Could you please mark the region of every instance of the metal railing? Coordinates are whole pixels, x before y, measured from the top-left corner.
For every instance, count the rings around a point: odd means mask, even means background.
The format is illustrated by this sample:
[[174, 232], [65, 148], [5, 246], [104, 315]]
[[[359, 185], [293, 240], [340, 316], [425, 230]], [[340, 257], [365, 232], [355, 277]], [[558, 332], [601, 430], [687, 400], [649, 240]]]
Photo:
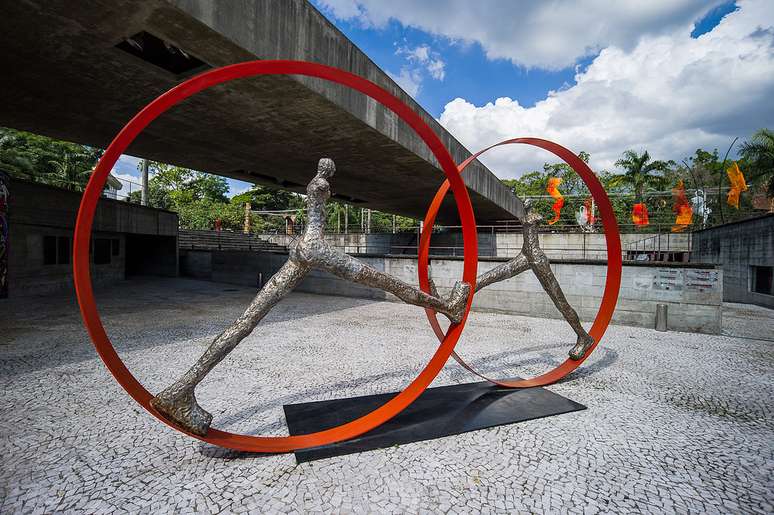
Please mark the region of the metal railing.
[[[189, 230], [181, 229], [179, 233], [179, 245], [180, 249], [205, 250], [285, 251], [301, 234], [261, 233], [244, 233], [225, 230]], [[414, 256], [418, 253], [419, 232], [403, 233], [403, 240], [407, 234], [414, 236], [407, 241], [394, 241], [398, 234], [384, 233], [334, 233], [326, 232], [329, 245], [351, 254], [384, 254]], [[632, 242], [625, 242], [622, 249], [622, 259], [645, 261], [686, 261], [691, 249], [692, 237], [690, 233], [663, 233], [650, 235]], [[560, 241], [571, 235], [566, 232], [544, 231], [541, 235], [543, 242], [543, 250], [550, 259], [587, 260], [603, 260], [607, 258], [607, 247], [600, 233], [575, 232], [570, 242], [560, 244], [545, 242], [553, 233]], [[521, 238], [517, 236], [511, 245], [508, 237], [498, 238], [493, 225], [478, 227], [479, 235], [486, 234], [488, 238], [479, 238], [479, 256], [484, 257], [514, 257], [521, 252]], [[461, 257], [465, 253], [458, 227], [437, 227], [436, 244], [431, 244], [430, 253], [435, 256]], [[438, 236], [447, 236], [439, 241]]]

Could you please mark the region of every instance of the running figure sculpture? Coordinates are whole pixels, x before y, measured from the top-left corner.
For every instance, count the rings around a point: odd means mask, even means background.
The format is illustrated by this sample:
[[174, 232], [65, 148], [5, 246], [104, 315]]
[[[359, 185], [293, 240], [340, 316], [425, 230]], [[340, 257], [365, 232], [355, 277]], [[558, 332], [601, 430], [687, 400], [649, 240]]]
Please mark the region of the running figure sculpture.
[[522, 221], [523, 231], [523, 241], [522, 252], [516, 257], [494, 268], [478, 277], [476, 283], [476, 292], [491, 284], [511, 278], [527, 270], [531, 269], [550, 298], [577, 335], [577, 342], [569, 352], [569, 357], [574, 360], [580, 360], [595, 341], [584, 329], [576, 312], [568, 302], [551, 269], [549, 260], [539, 245], [538, 225], [544, 218], [535, 211], [529, 203], [525, 202], [525, 215]]
[[213, 341], [196, 363], [175, 382], [151, 400], [151, 404], [155, 409], [190, 433], [206, 436], [213, 416], [199, 406], [195, 397], [195, 388], [217, 364], [225, 358], [244, 338], [248, 336], [265, 315], [313, 269], [323, 270], [344, 279], [390, 292], [406, 303], [434, 309], [456, 323], [462, 319], [470, 291], [470, 285], [459, 281], [445, 300], [436, 295], [430, 295], [387, 274], [381, 272], [333, 247], [326, 243], [323, 236], [326, 217], [325, 205], [331, 194], [329, 180], [335, 174], [335, 165], [331, 159], [320, 159], [316, 175], [307, 187], [307, 226], [302, 236], [291, 246], [288, 260], [274, 276], [263, 286], [244, 313]]
[[[195, 388], [217, 364], [221, 361], [252, 331], [265, 315], [313, 269], [319, 269], [350, 281], [387, 291], [407, 303], [433, 309], [457, 324], [463, 316], [470, 291], [470, 284], [457, 282], [446, 300], [440, 297], [432, 280], [430, 295], [387, 274], [383, 273], [329, 245], [324, 239], [325, 205], [331, 194], [328, 180], [335, 174], [335, 165], [331, 159], [320, 159], [317, 174], [307, 187], [307, 206], [308, 224], [302, 236], [291, 246], [288, 261], [261, 289], [242, 316], [217, 337], [194, 365], [174, 383], [151, 400], [152, 407], [191, 433], [205, 436], [212, 420], [212, 415], [199, 406], [195, 397]], [[549, 261], [539, 245], [538, 226], [542, 217], [526, 204], [523, 225], [524, 242], [521, 253], [515, 258], [492, 269], [477, 278], [476, 291], [494, 283], [505, 280], [531, 269], [549, 296], [577, 335], [577, 342], [569, 353], [571, 359], [580, 360], [593, 343], [593, 339], [583, 328], [577, 314], [568, 302], [551, 270]]]

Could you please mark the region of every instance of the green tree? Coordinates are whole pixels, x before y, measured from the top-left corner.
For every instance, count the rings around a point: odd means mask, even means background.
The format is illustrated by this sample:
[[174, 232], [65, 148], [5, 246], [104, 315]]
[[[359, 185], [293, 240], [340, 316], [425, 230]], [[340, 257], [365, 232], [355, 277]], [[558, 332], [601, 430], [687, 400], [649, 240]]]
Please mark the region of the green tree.
[[[276, 211], [293, 210], [296, 217], [296, 223], [303, 223], [304, 197], [296, 193], [255, 184], [250, 190], [231, 198], [230, 204], [241, 206], [244, 218], [244, 205], [249, 201], [252, 211]], [[277, 231], [281, 232], [285, 230], [285, 221], [282, 216], [270, 215], [261, 215], [254, 213], [251, 217], [251, 226], [254, 232], [270, 232]], [[328, 213], [330, 218], [331, 207], [329, 206]]]
[[759, 181], [765, 185], [768, 196], [774, 196], [774, 131], [766, 128], [762, 128], [754, 133], [751, 139], [741, 144], [740, 149], [740, 154], [747, 162], [747, 164], [751, 170], [749, 174], [748, 181], [755, 184]]
[[624, 172], [614, 184], [628, 185], [634, 194], [636, 202], [644, 202], [645, 188], [652, 187], [658, 190], [664, 189], [667, 185], [666, 176], [667, 172], [676, 165], [673, 161], [652, 160], [648, 151], [638, 154], [632, 150], [627, 150], [615, 164], [618, 167], [623, 168]]
[[54, 169], [46, 178], [46, 182], [51, 185], [70, 190], [77, 191], [82, 191], [85, 187], [91, 174], [91, 168], [85, 169], [81, 168], [82, 163], [71, 154], [64, 154], [59, 161], [51, 161], [50, 163]]
[[88, 180], [89, 175], [102, 153], [101, 150], [82, 145], [57, 140], [23, 131], [0, 127], [0, 166], [13, 176], [75, 190], [82, 190]]

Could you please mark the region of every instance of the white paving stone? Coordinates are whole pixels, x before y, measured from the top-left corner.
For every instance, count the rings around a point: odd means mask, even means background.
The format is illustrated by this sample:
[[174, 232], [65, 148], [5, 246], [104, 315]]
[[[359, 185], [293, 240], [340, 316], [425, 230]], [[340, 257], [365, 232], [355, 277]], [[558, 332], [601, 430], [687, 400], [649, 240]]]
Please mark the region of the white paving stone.
[[[766, 340], [689, 334], [613, 326], [591, 358], [568, 380], [549, 388], [588, 406], [589, 410], [440, 439], [297, 465], [292, 455], [254, 456], [219, 449], [178, 434], [143, 412], [117, 385], [97, 357], [82, 326], [74, 301], [70, 296], [2, 301], [0, 323], [0, 512], [179, 513], [240, 512], [569, 513], [651, 512], [770, 513], [774, 510], [774, 347]], [[285, 435], [282, 404], [393, 391], [409, 383], [437, 346], [421, 309], [400, 304], [295, 293], [277, 307], [247, 340], [209, 376], [198, 393], [201, 404], [215, 415], [215, 426], [245, 433]], [[151, 391], [157, 391], [190, 364], [216, 334], [245, 307], [252, 293], [244, 288], [187, 280], [134, 280], [97, 294], [106, 328], [128, 366]], [[537, 374], [563, 359], [573, 340], [569, 327], [560, 321], [474, 312], [458, 350], [483, 370], [501, 376]], [[476, 380], [451, 361], [436, 380], [436, 385]], [[772, 320], [757, 318], [761, 334], [771, 331]]]

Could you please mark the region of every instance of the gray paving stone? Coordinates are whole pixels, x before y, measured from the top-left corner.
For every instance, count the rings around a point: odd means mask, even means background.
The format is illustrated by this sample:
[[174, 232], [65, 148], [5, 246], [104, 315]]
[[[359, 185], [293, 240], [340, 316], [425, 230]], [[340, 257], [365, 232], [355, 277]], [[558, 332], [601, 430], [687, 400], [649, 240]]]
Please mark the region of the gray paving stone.
[[[647, 512], [770, 513], [774, 504], [774, 405], [774, 354], [771, 341], [656, 331], [614, 325], [593, 355], [571, 378], [549, 388], [590, 407], [586, 411], [360, 454], [296, 465], [292, 455], [251, 456], [215, 448], [174, 432], [142, 411], [117, 385], [93, 351], [71, 297], [51, 297], [1, 303], [0, 332], [0, 512], [181, 513], [221, 512], [304, 513], [390, 513], [594, 513]], [[244, 343], [201, 385], [199, 401], [215, 415], [215, 427], [253, 434], [285, 434], [282, 404], [394, 391], [408, 384], [438, 346], [421, 310], [400, 304], [296, 293], [280, 304]], [[135, 280], [97, 294], [104, 323], [125, 363], [151, 391], [159, 390], [191, 363], [215, 335], [240, 313], [254, 293], [248, 289], [188, 280]], [[473, 313], [457, 350], [483, 371], [499, 376], [535, 375], [562, 361], [573, 339], [569, 327], [560, 321], [491, 314]], [[440, 374], [434, 385], [475, 381], [471, 375], [452, 362]], [[749, 324], [774, 324], [758, 316]]]

